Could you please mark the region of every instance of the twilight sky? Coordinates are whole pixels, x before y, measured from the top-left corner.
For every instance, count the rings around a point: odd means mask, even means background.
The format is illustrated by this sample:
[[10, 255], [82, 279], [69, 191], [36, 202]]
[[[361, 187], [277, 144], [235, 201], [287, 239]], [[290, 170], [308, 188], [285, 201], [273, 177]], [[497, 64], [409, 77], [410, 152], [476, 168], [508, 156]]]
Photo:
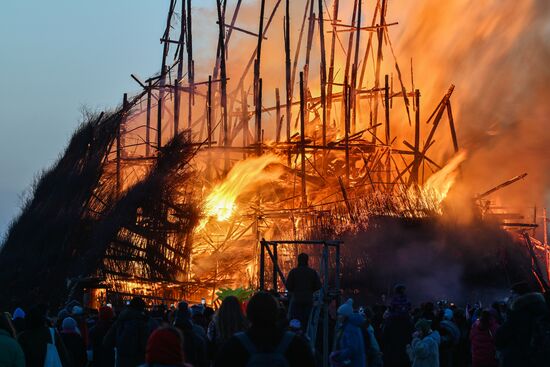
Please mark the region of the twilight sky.
[[49, 1], [29, 0], [2, 0], [0, 15], [0, 194], [0, 234], [3, 235], [13, 217], [18, 213], [22, 202], [21, 198], [39, 172], [53, 164], [65, 147], [72, 133], [79, 123], [81, 106], [85, 105], [98, 110], [116, 106], [121, 101], [123, 92], [136, 92], [140, 87], [129, 77], [132, 72], [144, 78], [156, 72], [160, 68], [161, 47], [159, 40], [162, 34], [169, 0], [96, 0], [92, 1], [58, 0]]

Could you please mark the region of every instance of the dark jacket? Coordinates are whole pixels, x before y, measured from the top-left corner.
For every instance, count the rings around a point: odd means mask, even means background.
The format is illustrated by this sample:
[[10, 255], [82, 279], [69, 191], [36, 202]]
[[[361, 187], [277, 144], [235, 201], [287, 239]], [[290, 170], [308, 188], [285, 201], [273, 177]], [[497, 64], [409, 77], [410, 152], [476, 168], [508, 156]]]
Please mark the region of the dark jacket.
[[90, 329], [89, 336], [89, 344], [88, 349], [92, 351], [92, 366], [103, 367], [114, 367], [115, 361], [114, 348], [104, 347], [103, 340], [111, 326], [113, 322], [100, 320]]
[[[50, 329], [45, 326], [42, 327], [30, 329], [20, 333], [17, 339], [25, 355], [25, 362], [27, 367], [43, 367], [46, 355], [46, 348], [47, 344], [51, 343], [51, 338]], [[66, 367], [72, 367], [72, 363], [63, 342], [57, 333], [55, 333], [55, 344], [63, 366]]]
[[401, 316], [392, 316], [385, 320], [382, 339], [384, 366], [389, 367], [405, 367], [410, 366], [410, 361], [406, 351], [406, 346], [411, 343], [412, 335], [414, 331], [414, 326], [409, 316], [407, 315], [403, 315]]
[[144, 364], [145, 360], [146, 343], [149, 336], [156, 327], [156, 323], [142, 312], [132, 308], [127, 308], [121, 312], [119, 317], [108, 331], [104, 339], [104, 346], [110, 349], [116, 347], [117, 351], [116, 367], [134, 367], [138, 365]]
[[[237, 337], [233, 336], [220, 350], [215, 360], [214, 367], [245, 367], [250, 356], [246, 349]], [[301, 338], [294, 337], [290, 343], [285, 354], [287, 360], [290, 367], [315, 367], [315, 362], [313, 356], [309, 347], [305, 341]], [[259, 352], [273, 352], [283, 338], [283, 332], [276, 329], [260, 329], [252, 326], [246, 333]]]
[[497, 350], [500, 352], [502, 367], [514, 367], [518, 366], [527, 367], [536, 366], [530, 360], [530, 347], [531, 335], [535, 324], [538, 319], [548, 314], [548, 309], [542, 293], [528, 293], [517, 298], [511, 305], [511, 309], [508, 318], [501, 327], [497, 330], [495, 340]]
[[18, 343], [6, 330], [0, 329], [0, 366], [5, 367], [25, 367], [25, 360], [23, 351]]
[[[185, 361], [195, 367], [207, 367], [208, 363], [207, 342], [206, 338], [203, 338], [200, 332], [190, 319], [177, 319], [174, 326], [180, 330], [183, 335], [184, 343], [184, 351]], [[201, 333], [205, 333], [203, 329]]]
[[83, 339], [80, 335], [75, 332], [62, 332], [60, 336], [62, 340], [65, 345], [67, 351], [73, 362], [73, 367], [82, 367], [86, 366], [87, 362], [87, 357], [86, 348]]
[[311, 268], [306, 265], [300, 265], [289, 272], [286, 283], [286, 287], [292, 296], [291, 301], [299, 303], [312, 303], [313, 293], [321, 288], [321, 282], [317, 273], [314, 269]]

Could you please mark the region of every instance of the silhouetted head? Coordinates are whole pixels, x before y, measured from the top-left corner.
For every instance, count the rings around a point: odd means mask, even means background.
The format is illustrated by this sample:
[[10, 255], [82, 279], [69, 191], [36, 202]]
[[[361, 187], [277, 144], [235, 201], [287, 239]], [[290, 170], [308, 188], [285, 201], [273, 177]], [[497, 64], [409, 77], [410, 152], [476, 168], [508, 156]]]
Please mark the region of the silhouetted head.
[[402, 284], [396, 284], [394, 288], [394, 292], [395, 294], [404, 295], [406, 291], [406, 286]]
[[252, 326], [264, 328], [275, 328], [278, 315], [278, 308], [276, 300], [268, 292], [257, 292], [250, 300], [247, 306], [247, 319], [251, 322]]
[[146, 305], [144, 301], [141, 297], [134, 297], [130, 302], [129, 307], [138, 311], [144, 311], [146, 307]]
[[511, 290], [514, 293], [518, 295], [523, 295], [532, 292], [532, 291], [530, 287], [527, 282], [521, 281], [523, 282], [519, 282], [512, 285]]
[[308, 255], [304, 253], [300, 253], [298, 256], [298, 266], [308, 266], [308, 259], [309, 259]]

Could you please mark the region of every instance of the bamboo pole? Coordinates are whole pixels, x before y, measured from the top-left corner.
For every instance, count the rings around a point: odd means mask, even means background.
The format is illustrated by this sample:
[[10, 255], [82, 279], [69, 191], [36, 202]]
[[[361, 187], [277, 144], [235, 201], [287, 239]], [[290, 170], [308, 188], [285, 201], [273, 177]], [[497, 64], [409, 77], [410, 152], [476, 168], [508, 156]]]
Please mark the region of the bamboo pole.
[[[290, 35], [290, 0], [286, 0], [286, 8], [284, 33], [285, 41], [285, 71], [286, 93], [286, 107], [285, 105], [286, 113], [286, 139], [287, 143], [290, 143], [291, 136], [291, 114], [292, 96], [291, 73], [291, 67], [290, 44], [291, 40]], [[291, 163], [291, 159], [290, 150], [289, 150], [287, 162], [289, 167]]]
[[146, 157], [149, 157], [150, 153], [150, 135], [151, 113], [152, 91], [152, 83], [150, 79], [148, 82], [147, 93], [147, 97], [146, 118], [146, 132], [145, 136], [146, 144], [146, 154], [145, 152]]
[[332, 27], [331, 49], [330, 53], [329, 72], [328, 76], [327, 95], [327, 102], [326, 100], [327, 108], [326, 117], [330, 123], [331, 119], [332, 103], [332, 94], [334, 79], [334, 73], [335, 51], [337, 33], [336, 30], [339, 8], [339, 0], [334, 0], [333, 6]]
[[[325, 39], [324, 28], [323, 5], [323, 0], [318, 0], [318, 11], [320, 43], [321, 62], [320, 67], [320, 90], [322, 113], [322, 145], [326, 146], [327, 133], [326, 108], [326, 60]], [[323, 151], [322, 163], [324, 173], [325, 161], [325, 152]]]
[[300, 143], [301, 165], [301, 207], [306, 209], [307, 205], [306, 180], [306, 173], [305, 166], [306, 168], [305, 149], [305, 118], [304, 81], [304, 76], [303, 72], [300, 72]]

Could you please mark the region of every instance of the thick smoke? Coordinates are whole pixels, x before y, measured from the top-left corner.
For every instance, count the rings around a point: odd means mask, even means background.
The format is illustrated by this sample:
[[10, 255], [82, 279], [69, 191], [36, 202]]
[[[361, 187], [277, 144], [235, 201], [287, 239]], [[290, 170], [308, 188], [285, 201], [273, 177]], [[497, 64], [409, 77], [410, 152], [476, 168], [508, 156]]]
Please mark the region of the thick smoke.
[[506, 297], [510, 285], [521, 280], [533, 281], [530, 271], [530, 259], [522, 243], [500, 229], [498, 225], [481, 221], [466, 225], [446, 220], [432, 219], [372, 218], [368, 230], [343, 236], [342, 258], [343, 264], [342, 286], [347, 294], [354, 295], [362, 302], [374, 303], [380, 301], [383, 294], [391, 294], [394, 284], [403, 283], [408, 287], [410, 299], [416, 303], [431, 300], [448, 300], [458, 302], [475, 302], [480, 300], [485, 303]]

